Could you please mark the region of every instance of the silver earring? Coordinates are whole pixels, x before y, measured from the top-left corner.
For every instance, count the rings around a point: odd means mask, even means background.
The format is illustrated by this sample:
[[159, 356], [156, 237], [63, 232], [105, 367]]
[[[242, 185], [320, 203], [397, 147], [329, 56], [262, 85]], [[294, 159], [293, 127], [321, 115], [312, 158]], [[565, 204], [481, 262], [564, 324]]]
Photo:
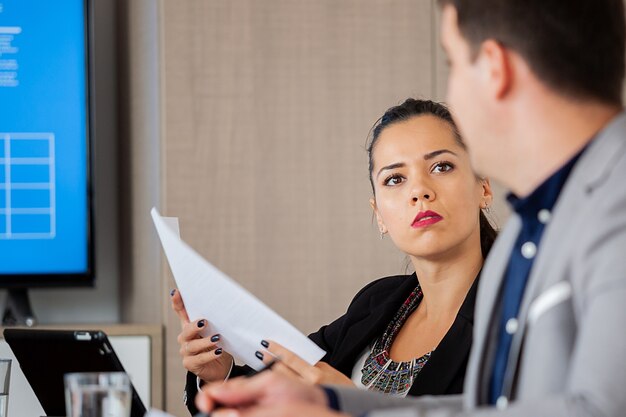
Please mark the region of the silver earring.
[[487, 204], [485, 204], [485, 209], [484, 209], [487, 214], [491, 214], [491, 207]]
[[384, 238], [385, 233], [382, 231], [380, 231], [380, 239], [383, 240]]

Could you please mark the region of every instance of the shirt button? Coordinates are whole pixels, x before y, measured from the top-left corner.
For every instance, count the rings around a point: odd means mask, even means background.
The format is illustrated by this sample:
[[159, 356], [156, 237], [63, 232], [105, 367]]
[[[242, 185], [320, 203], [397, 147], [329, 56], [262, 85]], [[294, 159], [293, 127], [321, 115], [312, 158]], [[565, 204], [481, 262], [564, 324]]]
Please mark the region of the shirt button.
[[521, 253], [524, 258], [528, 259], [532, 259], [536, 255], [537, 249], [536, 245], [532, 242], [528, 241], [523, 244], [521, 248]]
[[518, 323], [517, 319], [513, 318], [510, 318], [506, 323], [505, 328], [506, 332], [510, 335], [512, 335], [517, 331], [518, 327]]
[[498, 410], [503, 410], [507, 408], [508, 404], [508, 400], [504, 395], [499, 397], [498, 398], [496, 402], [496, 406]]
[[540, 223], [544, 224], [548, 223], [551, 218], [551, 213], [550, 211], [546, 209], [543, 209], [538, 212], [537, 217]]

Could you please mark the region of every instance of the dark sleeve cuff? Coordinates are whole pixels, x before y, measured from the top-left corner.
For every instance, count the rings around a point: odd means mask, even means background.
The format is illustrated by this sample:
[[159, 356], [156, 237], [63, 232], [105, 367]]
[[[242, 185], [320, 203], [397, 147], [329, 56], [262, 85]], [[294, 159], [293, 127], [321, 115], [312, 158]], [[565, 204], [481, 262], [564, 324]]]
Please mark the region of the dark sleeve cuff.
[[338, 397], [334, 390], [331, 389], [327, 387], [322, 387], [326, 395], [328, 402], [329, 407], [333, 410], [338, 411], [340, 411]]
[[253, 368], [252, 368], [246, 365], [241, 366], [235, 365], [234, 365], [228, 378], [232, 378], [242, 376], [251, 376], [257, 373], [256, 372]]

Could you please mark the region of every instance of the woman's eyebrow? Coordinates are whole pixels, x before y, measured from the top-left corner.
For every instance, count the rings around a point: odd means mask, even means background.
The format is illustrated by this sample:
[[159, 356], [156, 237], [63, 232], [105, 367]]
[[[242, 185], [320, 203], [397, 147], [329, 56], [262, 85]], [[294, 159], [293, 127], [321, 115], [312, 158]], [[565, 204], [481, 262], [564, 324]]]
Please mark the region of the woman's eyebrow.
[[[424, 155], [424, 160], [429, 160], [434, 158], [442, 154], [447, 153], [451, 154], [458, 157], [457, 153], [447, 149], [442, 149], [440, 150], [433, 151]], [[388, 170], [399, 168], [402, 168], [406, 166], [406, 164], [402, 162], [397, 162], [399, 163], [394, 163], [383, 167], [379, 170], [376, 177], [378, 178], [383, 171]]]
[[399, 163], [394, 163], [383, 167], [379, 170], [377, 174], [377, 178], [379, 177], [382, 172], [382, 171], [387, 170], [405, 167], [406, 165], [406, 164], [402, 162], [397, 162]]
[[449, 153], [455, 156], [459, 156], [456, 153], [450, 150], [446, 149], [440, 149], [442, 150], [438, 150], [425, 154], [424, 156], [424, 160], [429, 160], [434, 158], [440, 155], [445, 153]]

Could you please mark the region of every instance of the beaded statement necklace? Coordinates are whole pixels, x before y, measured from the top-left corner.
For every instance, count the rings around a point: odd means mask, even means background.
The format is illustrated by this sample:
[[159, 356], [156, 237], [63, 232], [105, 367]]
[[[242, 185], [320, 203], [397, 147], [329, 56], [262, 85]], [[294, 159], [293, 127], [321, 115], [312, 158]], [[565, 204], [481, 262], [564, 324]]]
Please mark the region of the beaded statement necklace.
[[368, 390], [380, 392], [394, 396], [402, 397], [406, 396], [418, 374], [430, 358], [432, 351], [412, 360], [403, 362], [395, 362], [390, 358], [389, 353], [392, 344], [396, 336], [410, 315], [416, 309], [423, 297], [422, 289], [418, 284], [400, 308], [380, 338], [376, 340], [372, 349], [363, 366], [361, 382]]

